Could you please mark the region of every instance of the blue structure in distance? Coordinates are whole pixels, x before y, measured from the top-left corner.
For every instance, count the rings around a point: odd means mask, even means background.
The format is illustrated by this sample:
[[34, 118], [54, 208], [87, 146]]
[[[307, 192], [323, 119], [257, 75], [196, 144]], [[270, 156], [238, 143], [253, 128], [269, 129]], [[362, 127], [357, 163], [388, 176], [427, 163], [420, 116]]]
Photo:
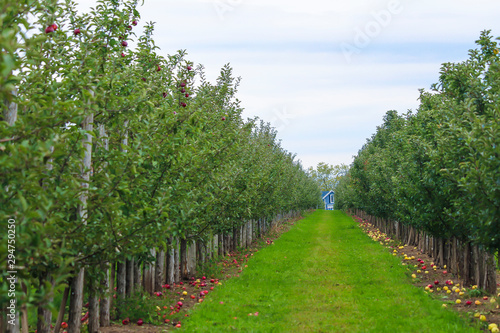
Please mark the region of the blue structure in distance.
[[328, 191], [322, 191], [322, 199], [325, 205], [325, 210], [333, 210], [334, 204], [334, 191], [332, 190]]

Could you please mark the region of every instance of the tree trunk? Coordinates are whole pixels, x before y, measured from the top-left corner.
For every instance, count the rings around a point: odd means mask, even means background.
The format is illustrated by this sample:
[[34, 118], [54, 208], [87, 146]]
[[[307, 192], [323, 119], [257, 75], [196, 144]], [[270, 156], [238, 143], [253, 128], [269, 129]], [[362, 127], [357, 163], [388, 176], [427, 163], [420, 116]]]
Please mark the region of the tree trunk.
[[180, 280], [180, 262], [179, 245], [179, 241], [177, 237], [175, 240], [174, 238], [174, 257], [173, 261], [174, 265], [173, 267], [174, 273], [174, 282], [179, 282]]
[[65, 312], [67, 301], [69, 294], [70, 287], [69, 286], [65, 288], [61, 302], [57, 319], [56, 324], [54, 330], [55, 333], [57, 333], [60, 331], [61, 325], [64, 319]]
[[[83, 182], [81, 183], [82, 191], [80, 198], [80, 203], [78, 206], [78, 214], [81, 219], [83, 224], [86, 225], [87, 223], [88, 214], [87, 210], [88, 190], [92, 164], [92, 136], [90, 133], [86, 133], [82, 141], [83, 146], [85, 150], [81, 168], [81, 175]], [[81, 329], [81, 322], [80, 317], [82, 308], [84, 279], [84, 268], [81, 268], [74, 279], [71, 289], [70, 312], [70, 320], [68, 329], [68, 333], [79, 333]], [[93, 123], [94, 115], [92, 113], [85, 117], [82, 123], [82, 129], [89, 132], [93, 130]]]
[[214, 234], [213, 237], [211, 249], [212, 253], [211, 255], [211, 259], [212, 259], [218, 256], [218, 249], [219, 247], [218, 236], [219, 238], [218, 234]]
[[483, 288], [489, 293], [494, 294], [497, 290], [496, 271], [494, 254], [486, 251], [484, 253], [484, 275]]
[[458, 249], [458, 241], [454, 236], [451, 241], [451, 258], [449, 262], [449, 268], [451, 272], [457, 274], [461, 273], [458, 258], [457, 247]]
[[234, 250], [238, 247], [239, 243], [238, 230], [237, 232], [238, 228], [234, 226], [233, 226], [232, 230], [233, 238], [233, 242], [232, 246]]
[[479, 287], [481, 283], [480, 274], [480, 263], [481, 259], [479, 256], [479, 251], [477, 245], [473, 245], [472, 247], [473, 269], [473, 278], [474, 284], [479, 285]]
[[222, 257], [224, 253], [223, 245], [223, 235], [221, 232], [218, 236], [218, 253], [219, 257]]
[[413, 232], [413, 228], [410, 227], [409, 229], [408, 238], [406, 241], [406, 244], [411, 245], [412, 243]]
[[[8, 123], [9, 126], [13, 126], [17, 119], [18, 111], [18, 107], [17, 103], [13, 102], [9, 102], [8, 100], [4, 100], [3, 106], [7, 105], [7, 107], [3, 110], [4, 120], [4, 121]], [[12, 96], [17, 96], [17, 89], [12, 91]], [[19, 327], [18, 324], [17, 327]]]
[[192, 240], [190, 244], [189, 244], [187, 252], [188, 252], [187, 259], [187, 276], [188, 278], [193, 277], [196, 275], [196, 263], [197, 265], [196, 258], [196, 242]]
[[181, 239], [180, 243], [181, 271], [181, 279], [188, 279], [187, 259], [187, 240], [185, 239]]
[[238, 245], [239, 247], [243, 247], [243, 227], [241, 224], [238, 228]]
[[420, 242], [419, 249], [421, 253], [424, 253], [425, 241], [426, 237], [424, 232], [421, 231], [420, 234]]
[[[116, 281], [116, 262], [112, 262], [111, 265], [109, 273], [109, 289], [111, 294], [109, 300], [109, 306], [110, 314], [115, 302], [116, 293], [115, 291]], [[110, 319], [111, 321], [111, 317], [110, 315]], [[116, 319], [118, 318], [113, 318]]]
[[117, 262], [116, 277], [116, 289], [117, 299], [125, 299], [126, 295], [126, 282], [127, 284], [126, 275], [126, 263], [125, 259], [121, 259], [122, 261]]
[[145, 264], [144, 271], [144, 285], [145, 291], [149, 293], [149, 294], [153, 294], [154, 293], [155, 281], [155, 267], [156, 255], [156, 251], [153, 247], [150, 251], [151, 256], [155, 258], [155, 262]]
[[110, 326], [110, 294], [112, 290], [110, 287], [110, 267], [109, 263], [106, 263], [102, 266], [104, 267], [105, 275], [101, 282], [100, 288], [101, 300], [99, 308], [100, 312], [99, 313], [99, 321], [100, 327], [106, 327]]
[[258, 233], [257, 237], [259, 238], [262, 237], [263, 231], [263, 219], [261, 218], [262, 219], [258, 219]]
[[92, 278], [89, 284], [89, 314], [88, 333], [99, 333], [99, 314], [100, 313], [99, 308], [99, 294], [96, 286], [96, 282]]
[[[118, 304], [116, 313], [118, 318], [122, 317], [121, 316], [121, 305], [120, 303], [124, 301], [126, 294], [126, 268], [127, 270], [126, 263], [126, 258], [124, 257], [117, 263], [116, 274], [116, 278], [117, 298]], [[128, 151], [126, 147], [128, 146], [128, 125], [129, 121], [125, 120], [123, 125], [124, 131], [121, 137], [121, 142], [120, 151], [123, 153], [127, 153]]]
[[[50, 333], [50, 327], [52, 319], [52, 312], [48, 309], [48, 304], [52, 303], [54, 297], [50, 296], [43, 304], [39, 304], [37, 314], [38, 319], [37, 322], [37, 332], [44, 333]], [[53, 289], [54, 284], [49, 274], [50, 273], [45, 273], [43, 277], [40, 277], [39, 282], [41, 286], [45, 285], [45, 282], [49, 282]], [[50, 290], [51, 295], [54, 291]]]
[[497, 251], [497, 270], [500, 270], [500, 251]]
[[471, 256], [470, 243], [466, 242], [463, 247], [463, 274], [464, 284], [467, 285], [471, 285], [474, 283], [472, 278], [471, 277], [471, 273], [470, 269], [471, 265]]
[[201, 241], [196, 242], [197, 248], [197, 255], [196, 259], [198, 263], [199, 263], [202, 265], [206, 262], [206, 258], [209, 254], [209, 248], [210, 240], [208, 240], [207, 244]]
[[241, 242], [241, 246], [242, 248], [246, 248], [247, 246], [247, 231], [246, 224], [242, 224], [241, 227], [241, 237], [242, 241]]
[[81, 317], [83, 302], [83, 296], [84, 274], [85, 270], [81, 267], [75, 277], [73, 277], [71, 285], [71, 291], [69, 312], [68, 325], [68, 333], [79, 333], [81, 329]]
[[129, 298], [133, 296], [134, 292], [134, 258], [130, 259], [126, 259], [126, 296]]
[[252, 242], [252, 221], [250, 220], [248, 221], [247, 222], [247, 237], [246, 248], [250, 247]]
[[210, 233], [210, 235], [208, 238], [206, 243], [203, 243], [205, 251], [205, 254], [203, 258], [203, 263], [205, 263], [213, 258], [213, 252], [214, 250], [213, 245], [214, 241], [213, 243], [214, 238], [212, 233]]
[[169, 248], [167, 258], [167, 274], [166, 283], [169, 284], [173, 284], [175, 281], [175, 251], [173, 238], [169, 238], [168, 245], [169, 243]]
[[141, 264], [136, 258], [134, 261], [134, 290], [137, 291], [142, 291], [142, 279], [141, 268]]
[[225, 241], [224, 239], [225, 249], [224, 254], [226, 255], [231, 252], [230, 247], [231, 243], [230, 242], [230, 237], [229, 233], [225, 235]]
[[122, 307], [121, 305], [125, 298], [126, 294], [126, 264], [125, 259], [121, 259], [117, 264], [116, 273], [116, 300], [117, 304], [116, 309], [116, 313], [117, 319], [122, 317]]
[[159, 249], [157, 253], [156, 259], [155, 276], [155, 285], [154, 290], [157, 291], [161, 291], [162, 289], [162, 285], [164, 284], [165, 274], [165, 252], [163, 249]]

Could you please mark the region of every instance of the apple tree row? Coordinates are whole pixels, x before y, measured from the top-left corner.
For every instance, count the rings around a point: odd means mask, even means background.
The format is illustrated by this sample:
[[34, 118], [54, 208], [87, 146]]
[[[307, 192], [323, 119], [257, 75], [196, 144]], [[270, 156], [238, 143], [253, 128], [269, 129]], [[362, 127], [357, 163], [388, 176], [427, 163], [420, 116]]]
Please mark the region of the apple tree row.
[[468, 60], [460, 63], [446, 63], [442, 65], [438, 83], [433, 85], [431, 91], [421, 91], [419, 109], [399, 116], [396, 111], [387, 111], [383, 123], [361, 149], [352, 164], [349, 173], [341, 180], [336, 193], [336, 206], [341, 209], [359, 209], [372, 216], [397, 222], [423, 232], [428, 236], [413, 241], [417, 244], [433, 240], [430, 247], [440, 263], [450, 265], [446, 258], [451, 258], [458, 244], [463, 257], [459, 265], [456, 259], [451, 263], [465, 280], [492, 291], [496, 288], [492, 253], [500, 249], [500, 59], [497, 43], [487, 31], [483, 31], [477, 43], [478, 48], [470, 51]]

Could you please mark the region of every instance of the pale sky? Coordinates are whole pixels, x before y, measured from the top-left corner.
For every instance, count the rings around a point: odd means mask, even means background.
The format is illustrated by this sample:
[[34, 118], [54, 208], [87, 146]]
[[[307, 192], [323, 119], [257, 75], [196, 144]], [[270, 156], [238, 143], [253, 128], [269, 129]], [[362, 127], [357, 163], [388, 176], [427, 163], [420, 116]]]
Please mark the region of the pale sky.
[[[146, 0], [144, 5], [137, 7], [142, 16], [134, 30], [140, 36], [145, 22], [155, 22], [154, 40], [161, 49], [157, 52], [164, 57], [181, 49], [188, 51], [187, 59], [205, 66], [208, 81], [214, 82], [222, 66], [230, 62], [234, 75], [243, 78], [237, 95], [244, 109], [244, 118], [257, 116], [277, 128], [282, 147], [295, 154], [305, 168], [324, 162], [335, 165], [341, 163], [350, 164], [353, 157], [381, 123], [386, 110], [394, 110], [403, 113], [418, 106], [419, 88], [427, 89], [438, 80], [441, 63], [466, 60], [482, 30], [491, 29], [494, 37], [500, 36], [500, 0], [418, 0], [367, 0], [343, 1], [311, 0], [305, 1], [283, 0]], [[93, 0], [77, 0], [83, 12], [97, 3]]]

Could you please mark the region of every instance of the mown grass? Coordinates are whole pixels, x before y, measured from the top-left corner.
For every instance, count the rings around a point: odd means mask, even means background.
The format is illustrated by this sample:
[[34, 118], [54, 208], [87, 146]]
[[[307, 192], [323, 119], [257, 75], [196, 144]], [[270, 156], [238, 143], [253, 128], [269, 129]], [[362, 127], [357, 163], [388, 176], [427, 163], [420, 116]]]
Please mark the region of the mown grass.
[[466, 320], [450, 310], [442, 308], [441, 302], [432, 299], [421, 290], [411, 285], [407, 272], [398, 259], [390, 254], [385, 248], [374, 242], [358, 228], [353, 220], [341, 212], [320, 210], [307, 217], [276, 241], [274, 245], [264, 248], [256, 254], [239, 278], [230, 280], [190, 311], [190, 317], [181, 323], [185, 332], [225, 332], [229, 331], [252, 332], [466, 332], [477, 332]]

